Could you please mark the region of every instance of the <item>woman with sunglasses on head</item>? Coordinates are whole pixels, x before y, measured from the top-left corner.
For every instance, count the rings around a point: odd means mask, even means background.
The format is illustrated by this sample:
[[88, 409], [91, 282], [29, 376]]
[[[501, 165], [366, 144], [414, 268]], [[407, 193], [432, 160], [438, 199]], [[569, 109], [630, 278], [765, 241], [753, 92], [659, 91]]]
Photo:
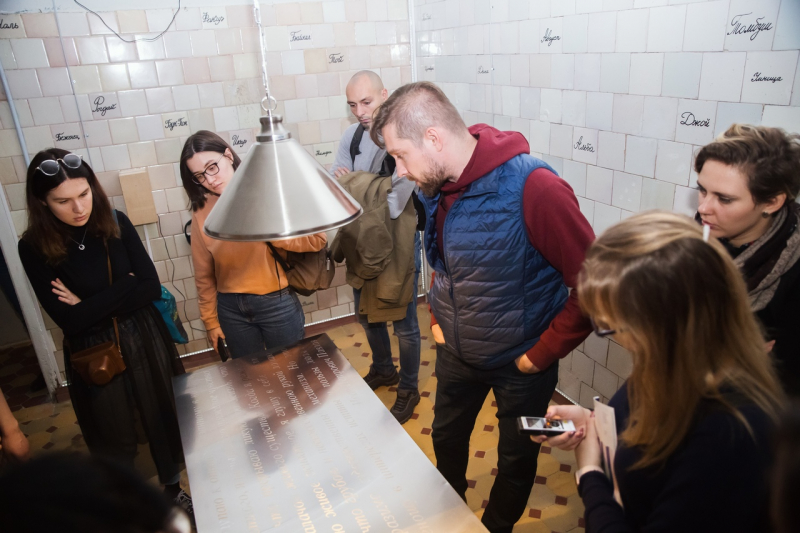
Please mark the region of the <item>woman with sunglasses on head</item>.
[[[208, 342], [217, 351], [221, 339], [225, 340], [232, 357], [242, 357], [262, 350], [293, 344], [303, 338], [305, 321], [301, 304], [294, 290], [289, 287], [285, 273], [265, 242], [231, 242], [214, 239], [208, 236], [203, 229], [206, 218], [231, 179], [240, 162], [239, 157], [224, 140], [213, 132], [202, 130], [187, 138], [180, 159], [180, 172], [184, 188], [190, 199], [193, 213], [191, 246], [201, 316], [207, 331]], [[309, 236], [270, 242], [275, 248], [295, 252], [314, 252], [324, 248], [327, 241], [325, 232]]]
[[800, 191], [800, 136], [788, 134], [777, 128], [734, 124], [714, 141], [700, 150], [695, 161], [699, 199], [697, 220], [710, 227], [712, 236], [719, 238], [732, 257], [744, 276], [752, 309], [763, 326], [777, 364], [777, 372], [786, 392], [792, 396], [800, 396], [800, 298], [800, 207], [796, 200]]
[[[166, 494], [182, 502], [186, 497], [179, 484], [183, 458], [172, 389], [172, 376], [183, 371], [177, 352], [161, 316], [151, 302], [160, 297], [160, 283], [154, 266], [144, 248], [134, 227], [124, 213], [113, 210], [92, 169], [75, 154], [55, 148], [40, 151], [29, 164], [26, 187], [28, 226], [18, 246], [21, 261], [41, 306], [64, 332], [63, 350], [70, 395], [83, 436], [91, 453], [108, 457], [132, 467], [137, 453], [137, 418], [141, 421], [149, 441], [151, 453]], [[102, 386], [89, 381], [73, 368], [71, 355], [110, 341], [117, 343], [126, 368]]]
[[768, 476], [772, 462], [771, 437], [783, 399], [772, 365], [765, 355], [764, 339], [749, 306], [746, 289], [740, 274], [724, 247], [715, 239], [704, 242], [701, 228], [683, 215], [654, 211], [634, 216], [608, 229], [589, 247], [579, 280], [578, 293], [582, 308], [594, 321], [596, 334], [611, 337], [633, 354], [632, 374], [608, 403], [615, 411], [618, 446], [612, 464], [616, 483], [612, 483], [601, 469], [601, 453], [593, 413], [579, 406], [552, 406], [545, 416], [572, 420], [577, 430], [554, 437], [531, 437], [562, 449], [576, 450], [578, 490], [585, 506], [586, 532], [702, 532], [751, 533], [770, 530], [768, 515]]

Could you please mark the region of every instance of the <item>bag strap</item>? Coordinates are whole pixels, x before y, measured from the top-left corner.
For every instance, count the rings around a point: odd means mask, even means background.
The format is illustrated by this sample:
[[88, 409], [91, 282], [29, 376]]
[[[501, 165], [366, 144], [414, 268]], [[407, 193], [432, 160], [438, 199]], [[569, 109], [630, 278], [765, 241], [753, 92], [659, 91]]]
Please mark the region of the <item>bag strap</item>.
[[268, 241], [266, 243], [276, 261], [280, 264], [284, 271], [284, 272], [288, 273], [292, 268], [286, 261], [278, 252], [276, 248]]
[[359, 147], [365, 130], [364, 126], [360, 123], [355, 132], [350, 144], [349, 150], [351, 157], [351, 162], [354, 170], [355, 168], [355, 157], [361, 154]]
[[[107, 260], [107, 265], [109, 280], [109, 286], [113, 285], [112, 276], [112, 271], [109, 251], [107, 242], [104, 238], [104, 245], [106, 250]], [[119, 335], [118, 326], [118, 322], [116, 317], [112, 317], [117, 347], [121, 354], [121, 345]], [[116, 222], [116, 213], [114, 210], [114, 217]]]

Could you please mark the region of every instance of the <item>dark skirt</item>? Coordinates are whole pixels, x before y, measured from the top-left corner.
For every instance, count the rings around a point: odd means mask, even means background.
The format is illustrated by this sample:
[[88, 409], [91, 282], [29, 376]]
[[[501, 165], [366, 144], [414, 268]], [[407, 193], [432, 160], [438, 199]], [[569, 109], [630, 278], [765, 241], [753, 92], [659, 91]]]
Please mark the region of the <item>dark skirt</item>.
[[179, 472], [183, 456], [172, 388], [172, 376], [184, 373], [178, 353], [160, 314], [153, 305], [150, 304], [118, 319], [121, 350], [127, 369], [106, 385], [100, 386], [85, 383], [69, 364], [70, 353], [115, 340], [113, 326], [94, 328], [82, 335], [69, 336], [64, 345], [65, 368], [69, 383], [70, 395], [79, 425], [91, 453], [111, 457], [132, 467], [138, 441], [136, 427], [139, 419], [150, 444], [150, 449], [162, 483], [171, 483]]

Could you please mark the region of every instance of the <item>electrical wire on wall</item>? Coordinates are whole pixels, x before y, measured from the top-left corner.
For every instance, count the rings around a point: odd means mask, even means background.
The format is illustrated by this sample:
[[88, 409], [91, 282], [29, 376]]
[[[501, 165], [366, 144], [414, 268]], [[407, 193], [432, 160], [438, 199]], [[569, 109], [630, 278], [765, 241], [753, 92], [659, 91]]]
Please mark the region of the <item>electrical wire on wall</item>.
[[143, 42], [152, 42], [162, 37], [164, 33], [166, 33], [174, 23], [175, 19], [181, 8], [181, 0], [178, 0], [178, 6], [172, 18], [166, 28], [156, 36], [152, 37], [144, 37], [129, 39], [125, 38], [107, 24], [103, 18], [97, 13], [84, 5], [77, 0], [73, 0], [75, 4], [97, 17], [105, 27], [113, 33], [117, 37], [124, 42], [131, 43], [140, 41]]

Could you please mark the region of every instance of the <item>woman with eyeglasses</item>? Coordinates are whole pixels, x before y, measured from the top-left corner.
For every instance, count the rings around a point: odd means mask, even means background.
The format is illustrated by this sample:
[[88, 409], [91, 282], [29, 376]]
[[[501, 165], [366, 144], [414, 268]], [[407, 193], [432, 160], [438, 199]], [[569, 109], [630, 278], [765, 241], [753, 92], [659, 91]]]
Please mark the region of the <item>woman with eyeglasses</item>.
[[597, 335], [610, 336], [633, 354], [632, 373], [608, 404], [614, 408], [618, 446], [612, 464], [615, 483], [603, 471], [594, 414], [580, 406], [550, 406], [546, 417], [572, 420], [577, 431], [549, 438], [531, 437], [562, 449], [576, 450], [578, 490], [585, 506], [586, 532], [704, 532], [749, 533], [771, 530], [768, 517], [769, 472], [773, 458], [771, 439], [783, 399], [770, 359], [765, 354], [764, 338], [749, 306], [746, 289], [738, 269], [723, 246], [715, 239], [704, 242], [701, 228], [686, 217], [672, 213], [653, 211], [636, 215], [608, 229], [589, 248], [577, 286], [582, 309], [593, 319]]
[[778, 128], [735, 124], [699, 151], [695, 161], [699, 199], [697, 221], [710, 227], [711, 235], [719, 238], [744, 276], [752, 309], [763, 326], [784, 389], [790, 396], [800, 396], [800, 245], [800, 205], [796, 202], [800, 189], [800, 135], [790, 135]]
[[[175, 500], [185, 501], [187, 497], [179, 485], [183, 456], [172, 390], [172, 376], [183, 372], [178, 354], [161, 316], [152, 302], [160, 297], [160, 284], [155, 267], [145, 250], [133, 225], [124, 213], [113, 210], [92, 169], [76, 154], [55, 148], [40, 151], [30, 163], [27, 174], [26, 191], [28, 226], [17, 246], [26, 273], [42, 307], [64, 333], [63, 351], [70, 396], [84, 438], [91, 453], [104, 456], [133, 467], [137, 449], [137, 418], [149, 439], [150, 451], [166, 493]], [[72, 367], [70, 355], [111, 341], [118, 343], [126, 369], [102, 386], [88, 382]]]
[[[231, 242], [214, 239], [208, 236], [203, 229], [206, 218], [229, 182], [240, 163], [240, 158], [225, 141], [213, 132], [202, 130], [187, 138], [180, 159], [180, 172], [184, 188], [190, 200], [193, 213], [191, 246], [200, 311], [207, 333], [209, 343], [217, 351], [222, 341], [226, 343], [232, 357], [242, 357], [264, 350], [292, 344], [303, 338], [305, 321], [302, 306], [295, 292], [288, 284], [285, 273], [265, 242]], [[309, 236], [271, 242], [275, 248], [295, 252], [311, 252], [321, 250], [327, 243], [325, 232]]]

